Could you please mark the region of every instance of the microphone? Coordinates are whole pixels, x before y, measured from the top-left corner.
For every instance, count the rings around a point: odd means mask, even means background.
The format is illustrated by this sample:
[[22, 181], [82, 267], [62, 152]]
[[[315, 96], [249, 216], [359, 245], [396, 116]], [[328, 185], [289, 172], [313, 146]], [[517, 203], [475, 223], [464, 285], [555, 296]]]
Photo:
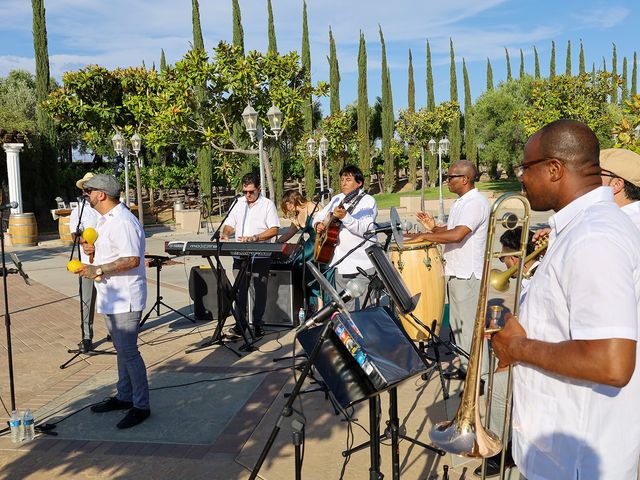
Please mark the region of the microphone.
[[330, 195], [333, 193], [333, 189], [331, 188], [326, 188], [318, 193], [315, 197], [315, 198], [319, 199], [323, 197], [325, 195]]
[[[375, 228], [368, 230], [364, 235], [375, 235], [379, 233], [388, 233], [392, 231], [393, 227], [391, 222], [386, 222], [379, 225]], [[400, 230], [410, 230], [413, 226], [412, 221], [404, 220], [396, 224], [395, 227]]]
[[[316, 324], [323, 322], [334, 314], [338, 309], [337, 301], [333, 301], [319, 311], [302, 325], [298, 327], [297, 333], [304, 331]], [[361, 296], [366, 291], [366, 283], [361, 280], [363, 279], [352, 279], [347, 284], [345, 289], [339, 294], [342, 301], [347, 302], [354, 298]]]
[[11, 202], [0, 206], [0, 211], [3, 211], [9, 209], [13, 209], [18, 208], [18, 202], [14, 201]]
[[12, 261], [16, 267], [17, 271], [21, 276], [26, 284], [30, 286], [31, 286], [30, 280], [28, 275], [26, 274], [22, 268], [22, 263], [19, 259], [16, 253], [10, 252], [9, 255]]

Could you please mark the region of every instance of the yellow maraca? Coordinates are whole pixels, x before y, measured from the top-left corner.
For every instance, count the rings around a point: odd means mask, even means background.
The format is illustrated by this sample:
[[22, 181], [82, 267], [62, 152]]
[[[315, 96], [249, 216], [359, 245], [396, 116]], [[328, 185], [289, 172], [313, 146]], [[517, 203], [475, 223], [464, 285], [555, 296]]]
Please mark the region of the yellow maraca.
[[83, 267], [83, 263], [78, 260], [73, 259], [75, 260], [70, 260], [67, 265], [67, 268], [69, 272], [75, 273], [82, 269]]
[[[94, 245], [94, 244], [98, 237], [98, 235], [97, 231], [93, 228], [89, 227], [84, 230], [82, 234], [82, 238], [90, 245]], [[94, 259], [94, 253], [89, 254], [89, 259], [90, 263], [93, 263]]]

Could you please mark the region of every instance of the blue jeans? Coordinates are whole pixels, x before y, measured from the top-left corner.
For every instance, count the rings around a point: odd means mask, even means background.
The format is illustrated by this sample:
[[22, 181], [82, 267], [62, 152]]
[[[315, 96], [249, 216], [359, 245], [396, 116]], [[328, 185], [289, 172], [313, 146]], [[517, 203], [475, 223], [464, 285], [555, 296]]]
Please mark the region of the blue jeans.
[[137, 347], [138, 325], [141, 319], [142, 311], [113, 314], [105, 314], [106, 326], [112, 338], [117, 354], [118, 375], [117, 390], [117, 398], [122, 401], [132, 401], [135, 408], [142, 409], [149, 409], [149, 389], [146, 371], [146, 367]]

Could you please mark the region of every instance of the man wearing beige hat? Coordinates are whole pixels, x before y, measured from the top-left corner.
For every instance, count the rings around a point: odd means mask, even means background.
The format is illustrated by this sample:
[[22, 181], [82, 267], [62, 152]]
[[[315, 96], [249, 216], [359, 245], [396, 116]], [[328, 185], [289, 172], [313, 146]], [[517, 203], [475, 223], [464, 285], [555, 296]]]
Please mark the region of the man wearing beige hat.
[[632, 151], [624, 149], [606, 149], [600, 151], [600, 158], [601, 176], [603, 185], [611, 187], [614, 194], [614, 200], [624, 213], [628, 215], [635, 225], [640, 229], [640, 155]]
[[[82, 339], [78, 345], [80, 353], [87, 353], [93, 351], [93, 328], [95, 309], [95, 298], [96, 292], [93, 280], [88, 278], [80, 277], [81, 321], [81, 327]], [[98, 212], [91, 207], [86, 197], [82, 196], [82, 201], [71, 211], [69, 224], [74, 240], [77, 235], [81, 235], [84, 230], [88, 228], [95, 228], [97, 221], [100, 216]], [[94, 177], [93, 172], [88, 172], [81, 179], [76, 182], [76, 186], [81, 190], [83, 190], [85, 182]], [[90, 263], [89, 256], [80, 248], [80, 261], [83, 263]]]

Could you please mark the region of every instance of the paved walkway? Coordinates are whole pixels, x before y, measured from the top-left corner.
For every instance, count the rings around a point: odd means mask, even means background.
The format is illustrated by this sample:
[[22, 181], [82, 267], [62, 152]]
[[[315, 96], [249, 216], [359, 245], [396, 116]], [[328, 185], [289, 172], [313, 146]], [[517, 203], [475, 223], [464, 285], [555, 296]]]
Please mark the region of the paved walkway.
[[[66, 350], [75, 347], [80, 337], [77, 278], [65, 270], [69, 249], [53, 240], [32, 248], [15, 249], [34, 284], [28, 287], [17, 274], [7, 277], [15, 376], [16, 402], [20, 409], [31, 408], [38, 423], [57, 423], [57, 437], [40, 435], [32, 442], [12, 445], [7, 436], [0, 437], [0, 479], [87, 478], [134, 478], [246, 479], [277, 420], [285, 400], [283, 395], [293, 384], [289, 361], [273, 363], [272, 358], [291, 354], [293, 331], [272, 327], [255, 352], [239, 357], [219, 345], [188, 354], [184, 351], [210, 337], [216, 324], [202, 322], [192, 323], [162, 307], [160, 318], [152, 314], [140, 336], [140, 349], [148, 368], [151, 388], [152, 417], [137, 428], [123, 432], [114, 428], [122, 413], [93, 414], [84, 407], [112, 394], [116, 375], [114, 355], [79, 356], [64, 369], [58, 368], [72, 356]], [[359, 420], [350, 427], [341, 415], [336, 415], [321, 392], [302, 395], [298, 405], [307, 419], [303, 479], [339, 478], [343, 464], [342, 449], [368, 440], [368, 402], [358, 403], [352, 415]], [[428, 381], [417, 377], [403, 383], [399, 391], [400, 422], [407, 434], [427, 443], [430, 424], [450, 417], [457, 408], [459, 381], [446, 384], [453, 396], [445, 403], [437, 376], [432, 373]], [[468, 478], [479, 461], [437, 456], [403, 440], [400, 450], [403, 479], [439, 479], [444, 465], [450, 465], [450, 478]], [[194, 309], [187, 289], [190, 267], [204, 264], [201, 258], [185, 257], [162, 269], [161, 290], [165, 302], [191, 318]], [[266, 479], [294, 479], [294, 463], [290, 429], [284, 425], [259, 475]], [[148, 230], [147, 253], [163, 254], [166, 240], [196, 239], [196, 235]], [[345, 468], [345, 479], [368, 478], [369, 452], [364, 451], [353, 454]], [[6, 410], [10, 404], [5, 337], [1, 337], [0, 396]], [[96, 315], [95, 334], [99, 350], [112, 351], [101, 317]], [[390, 478], [391, 449], [385, 440], [382, 447], [382, 472]], [[149, 288], [148, 307], [155, 301], [155, 269], [146, 269]], [[387, 420], [387, 397], [382, 395], [382, 420]]]

